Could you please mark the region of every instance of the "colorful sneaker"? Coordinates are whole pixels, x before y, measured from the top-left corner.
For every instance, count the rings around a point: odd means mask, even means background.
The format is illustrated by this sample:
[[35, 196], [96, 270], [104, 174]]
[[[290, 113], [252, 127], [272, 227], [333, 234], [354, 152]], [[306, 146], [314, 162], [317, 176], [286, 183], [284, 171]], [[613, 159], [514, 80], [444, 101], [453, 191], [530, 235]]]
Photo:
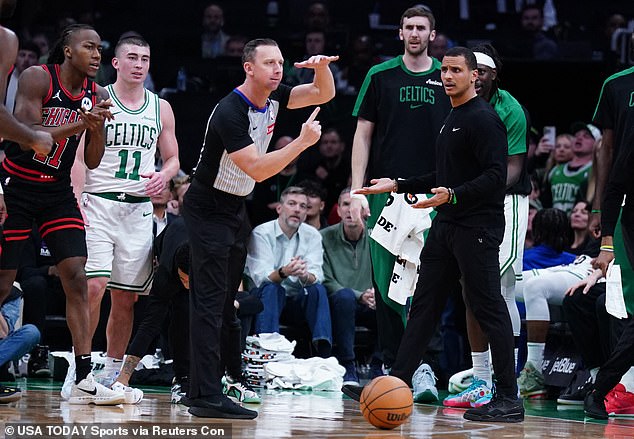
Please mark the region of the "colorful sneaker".
[[605, 407], [609, 416], [618, 417], [630, 417], [634, 416], [634, 393], [626, 391], [625, 387], [620, 383], [606, 395]]
[[261, 403], [261, 398], [251, 387], [242, 380], [234, 380], [228, 375], [222, 378], [223, 389], [223, 393], [235, 402], [244, 403], [254, 403], [258, 404]]
[[[583, 405], [585, 397], [593, 387], [593, 381], [591, 376], [589, 373], [579, 376], [579, 372], [577, 372], [571, 383], [562, 393], [557, 400], [557, 404], [574, 405]], [[584, 380], [587, 375], [587, 378]]]
[[111, 389], [117, 392], [124, 394], [125, 400], [125, 404], [136, 404], [140, 403], [143, 398], [144, 394], [142, 390], [135, 388], [129, 387], [118, 381], [116, 381], [111, 387]]
[[418, 403], [433, 402], [438, 401], [438, 391], [436, 387], [436, 382], [437, 380], [431, 367], [428, 364], [422, 363], [415, 372], [412, 378], [413, 394], [414, 402]]
[[123, 393], [108, 388], [96, 382], [91, 372], [90, 374], [79, 383], [72, 386], [69, 399], [68, 400], [70, 404], [84, 404], [107, 405], [115, 405], [125, 403], [125, 397]]
[[492, 394], [492, 389], [488, 386], [484, 380], [474, 377], [470, 386], [469, 386], [463, 391], [455, 395], [448, 396], [443, 402], [443, 405], [447, 407], [460, 408], [468, 408], [475, 407], [475, 404], [483, 398], [487, 398], [487, 403], [490, 399]]
[[521, 371], [518, 380], [518, 385], [521, 398], [540, 399], [545, 398], [547, 394], [547, 391], [545, 387], [545, 382], [543, 374], [535, 368], [531, 362], [527, 362]]
[[464, 391], [470, 387], [473, 381], [473, 368], [467, 370], [459, 372], [455, 374], [449, 379], [448, 390], [451, 393], [459, 393]]

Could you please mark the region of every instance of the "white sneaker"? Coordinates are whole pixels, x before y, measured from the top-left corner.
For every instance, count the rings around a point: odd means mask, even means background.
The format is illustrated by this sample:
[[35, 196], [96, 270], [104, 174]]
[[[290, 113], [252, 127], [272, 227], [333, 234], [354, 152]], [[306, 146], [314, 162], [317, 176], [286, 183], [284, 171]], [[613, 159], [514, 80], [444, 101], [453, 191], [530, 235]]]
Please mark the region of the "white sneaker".
[[473, 381], [473, 368], [464, 371], [458, 372], [449, 379], [448, 388], [449, 393], [459, 393], [464, 391], [468, 389], [471, 385]]
[[60, 393], [63, 400], [68, 401], [71, 395], [72, 388], [75, 383], [76, 372], [75, 365], [74, 361], [70, 361], [65, 380]]
[[135, 388], [129, 387], [118, 381], [116, 381], [111, 387], [111, 389], [117, 392], [124, 394], [125, 398], [125, 404], [136, 404], [140, 403], [143, 398], [144, 394], [142, 390]]
[[98, 370], [93, 370], [93, 374], [95, 381], [96, 381], [106, 387], [111, 388], [116, 381], [120, 372], [120, 369], [104, 369], [106, 368]]
[[110, 389], [96, 382], [91, 372], [78, 384], [73, 384], [68, 401], [71, 404], [84, 404], [107, 405], [124, 404], [126, 399], [124, 393]]
[[438, 391], [435, 385], [437, 380], [431, 367], [428, 364], [422, 363], [415, 372], [412, 378], [413, 392], [413, 396], [414, 402], [420, 403], [425, 402], [431, 402], [438, 401]]

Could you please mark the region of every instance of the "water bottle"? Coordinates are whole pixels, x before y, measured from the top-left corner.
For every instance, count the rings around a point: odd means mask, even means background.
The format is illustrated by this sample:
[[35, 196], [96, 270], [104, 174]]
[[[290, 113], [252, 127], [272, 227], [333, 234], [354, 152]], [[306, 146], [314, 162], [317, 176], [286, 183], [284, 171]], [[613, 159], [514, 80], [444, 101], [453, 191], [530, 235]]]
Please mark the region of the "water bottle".
[[178, 91], [182, 92], [186, 91], [187, 85], [187, 75], [184, 67], [180, 67], [177, 73], [177, 78], [176, 82], [177, 88]]

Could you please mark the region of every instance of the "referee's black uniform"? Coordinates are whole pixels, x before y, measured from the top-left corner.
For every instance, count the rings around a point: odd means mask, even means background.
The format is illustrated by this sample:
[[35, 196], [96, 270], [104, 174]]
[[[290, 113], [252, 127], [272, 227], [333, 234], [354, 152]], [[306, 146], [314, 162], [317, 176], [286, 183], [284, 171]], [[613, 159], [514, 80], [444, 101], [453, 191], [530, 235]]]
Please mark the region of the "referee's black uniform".
[[[199, 416], [216, 417], [240, 417], [241, 413], [236, 416], [222, 416], [227, 408], [217, 406], [218, 401], [228, 404], [222, 393], [221, 379], [228, 361], [240, 361], [241, 329], [234, 305], [234, 299], [240, 283], [246, 259], [246, 245], [250, 230], [244, 199], [253, 189], [255, 181], [235, 165], [228, 155], [254, 144], [261, 155], [265, 154], [272, 135], [278, 110], [287, 106], [291, 88], [281, 84], [270, 96], [264, 108], [258, 108], [237, 89], [222, 99], [214, 109], [208, 121], [204, 144], [192, 183], [184, 198], [183, 214], [187, 228], [192, 255], [190, 273], [190, 336], [191, 340], [190, 359], [191, 368], [189, 397], [193, 406], [211, 410], [212, 415], [189, 412]], [[232, 406], [227, 410], [240, 410], [258, 414], [237, 406]]]
[[517, 386], [514, 371], [514, 341], [510, 317], [500, 290], [500, 280], [498, 254], [504, 231], [504, 201], [507, 164], [507, 139], [505, 126], [490, 105], [480, 97], [475, 97], [465, 103], [453, 108], [438, 136], [436, 154], [436, 173], [398, 181], [398, 192], [429, 193], [431, 188], [440, 186], [454, 189], [456, 197], [456, 204], [444, 204], [437, 207], [438, 214], [435, 218], [421, 254], [420, 274], [412, 302], [410, 315], [391, 374], [399, 377], [409, 383], [435, 330], [448, 296], [448, 288], [458, 277], [463, 279], [465, 303], [470, 307], [490, 342], [497, 381], [496, 392], [502, 396], [517, 400]]

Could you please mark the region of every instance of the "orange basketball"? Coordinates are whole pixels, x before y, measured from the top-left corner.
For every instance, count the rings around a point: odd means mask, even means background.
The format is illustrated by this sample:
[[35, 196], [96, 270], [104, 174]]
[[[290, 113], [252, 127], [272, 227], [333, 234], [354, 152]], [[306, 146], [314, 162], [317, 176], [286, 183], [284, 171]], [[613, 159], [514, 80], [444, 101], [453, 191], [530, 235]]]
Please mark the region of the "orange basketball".
[[391, 376], [381, 376], [374, 379], [366, 385], [362, 392], [360, 399], [360, 409], [363, 415], [370, 423], [376, 427], [384, 429], [392, 429], [404, 423], [410, 416], [412, 412], [413, 402], [412, 392], [407, 384], [399, 378]]

